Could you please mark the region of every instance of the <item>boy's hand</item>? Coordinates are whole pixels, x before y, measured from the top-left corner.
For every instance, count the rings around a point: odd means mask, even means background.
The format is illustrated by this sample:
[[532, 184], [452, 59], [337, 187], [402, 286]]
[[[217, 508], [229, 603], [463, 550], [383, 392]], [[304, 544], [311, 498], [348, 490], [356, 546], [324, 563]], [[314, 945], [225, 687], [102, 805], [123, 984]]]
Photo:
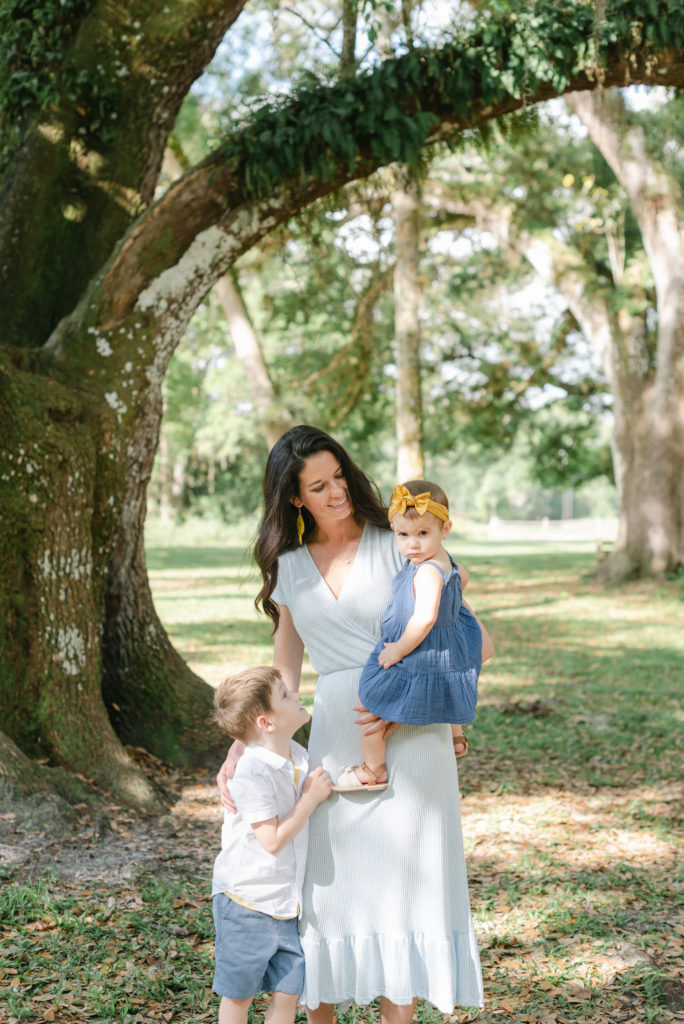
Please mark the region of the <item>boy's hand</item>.
[[329, 776], [322, 767], [317, 767], [308, 775], [303, 784], [302, 791], [302, 795], [306, 794], [313, 802], [315, 807], [330, 796], [332, 789], [332, 783]]
[[385, 669], [387, 669], [402, 659], [398, 651], [398, 643], [385, 643], [384, 648], [378, 656], [378, 663]]

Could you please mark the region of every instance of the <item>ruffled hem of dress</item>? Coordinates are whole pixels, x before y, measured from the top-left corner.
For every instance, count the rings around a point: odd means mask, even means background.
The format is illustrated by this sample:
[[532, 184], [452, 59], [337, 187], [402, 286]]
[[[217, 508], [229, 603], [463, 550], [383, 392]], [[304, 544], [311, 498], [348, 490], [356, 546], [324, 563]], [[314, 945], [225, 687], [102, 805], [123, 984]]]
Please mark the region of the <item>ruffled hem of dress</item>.
[[415, 997], [430, 1002], [440, 1013], [451, 1014], [457, 1006], [482, 1008], [484, 1004], [481, 972], [475, 939], [472, 933], [455, 933], [451, 941], [432, 938], [421, 934], [397, 935], [377, 934], [323, 941], [302, 939], [306, 965], [306, 980], [300, 1003], [313, 1011], [321, 1003], [366, 1005], [382, 995], [398, 1005], [408, 1005]]
[[460, 669], [443, 671], [432, 669], [407, 669], [400, 662], [387, 669], [380, 668], [368, 671], [363, 680], [363, 686], [359, 689], [372, 688], [383, 683], [388, 688], [393, 685], [400, 686], [406, 691], [413, 686], [423, 687], [427, 685], [440, 686], [459, 685], [472, 686], [476, 685], [479, 677], [479, 670], [476, 663]]
[[474, 669], [459, 672], [441, 673], [437, 672], [411, 673], [398, 663], [387, 670], [381, 669], [365, 672], [359, 687], [359, 700], [372, 713], [388, 720], [415, 725], [456, 722], [466, 724], [475, 720], [478, 691], [478, 676]]

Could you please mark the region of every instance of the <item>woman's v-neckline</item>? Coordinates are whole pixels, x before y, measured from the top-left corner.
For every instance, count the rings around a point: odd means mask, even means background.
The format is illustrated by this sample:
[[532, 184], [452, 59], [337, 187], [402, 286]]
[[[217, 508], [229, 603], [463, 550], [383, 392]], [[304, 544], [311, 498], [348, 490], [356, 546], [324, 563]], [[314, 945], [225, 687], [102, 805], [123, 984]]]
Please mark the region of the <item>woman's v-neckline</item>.
[[333, 591], [321, 572], [314, 559], [309, 549], [308, 544], [304, 545], [305, 550], [312, 565], [320, 580], [324, 585], [328, 593], [337, 604], [338, 604], [353, 570], [360, 553], [364, 540], [366, 534], [367, 522], [365, 522], [354, 557], [351, 561], [348, 572], [337, 595]]

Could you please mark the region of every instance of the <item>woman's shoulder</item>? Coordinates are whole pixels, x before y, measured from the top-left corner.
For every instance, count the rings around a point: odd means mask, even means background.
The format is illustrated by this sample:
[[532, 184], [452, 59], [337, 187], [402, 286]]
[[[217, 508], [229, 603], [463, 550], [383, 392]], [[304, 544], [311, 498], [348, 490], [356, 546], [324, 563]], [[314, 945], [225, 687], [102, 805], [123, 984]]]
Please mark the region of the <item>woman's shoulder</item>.
[[364, 528], [364, 533], [366, 537], [370, 539], [372, 543], [382, 546], [394, 544], [394, 536], [393, 532], [389, 527], [385, 528], [366, 521]]
[[385, 543], [385, 538], [393, 539], [393, 534], [391, 529], [382, 527], [366, 521], [364, 527], [364, 532], [369, 536], [381, 543]]
[[271, 597], [277, 604], [287, 604], [291, 595], [293, 582], [300, 576], [306, 555], [306, 548], [303, 546], [298, 548], [282, 552], [277, 558], [277, 581]]
[[371, 543], [380, 547], [395, 547], [394, 532], [389, 528], [383, 528], [367, 521], [364, 528], [364, 533]]
[[365, 530], [368, 541], [368, 547], [392, 567], [392, 571], [396, 573], [402, 568], [404, 561], [398, 550], [393, 532], [390, 528], [385, 529], [366, 522]]
[[293, 572], [301, 571], [301, 568], [309, 562], [309, 554], [306, 545], [300, 545], [302, 546], [282, 552], [278, 557], [277, 563], [279, 577], [284, 574], [289, 574]]
[[284, 551], [279, 555], [277, 560], [279, 566], [289, 565], [293, 564], [301, 557], [302, 557], [306, 549], [304, 545], [294, 549]]

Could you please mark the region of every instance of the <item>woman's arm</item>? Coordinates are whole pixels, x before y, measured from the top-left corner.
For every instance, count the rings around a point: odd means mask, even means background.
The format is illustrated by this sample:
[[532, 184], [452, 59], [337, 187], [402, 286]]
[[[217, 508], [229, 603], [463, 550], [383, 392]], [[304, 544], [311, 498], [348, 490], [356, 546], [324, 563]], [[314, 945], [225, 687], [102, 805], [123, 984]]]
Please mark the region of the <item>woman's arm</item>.
[[472, 613], [479, 625], [482, 635], [482, 663], [494, 656], [495, 652], [495, 648], [486, 628], [467, 602], [463, 601], [463, 605]]
[[434, 565], [420, 566], [414, 577], [415, 604], [413, 613], [409, 619], [401, 636], [397, 641], [385, 644], [378, 657], [379, 664], [386, 669], [393, 665], [415, 649], [426, 637], [437, 619], [444, 582], [442, 575]]
[[[493, 643], [486, 629], [482, 623], [467, 602], [463, 601], [464, 606], [469, 609], [476, 619], [481, 630], [482, 636], [482, 661], [483, 663], [494, 655], [495, 651]], [[462, 566], [458, 564], [458, 569], [461, 579], [462, 590], [465, 590], [469, 579], [469, 572]]]
[[294, 692], [298, 692], [300, 683], [304, 648], [304, 644], [296, 630], [289, 608], [283, 605], [278, 605], [279, 613], [279, 620], [274, 639], [273, 666], [278, 669], [287, 687]]

